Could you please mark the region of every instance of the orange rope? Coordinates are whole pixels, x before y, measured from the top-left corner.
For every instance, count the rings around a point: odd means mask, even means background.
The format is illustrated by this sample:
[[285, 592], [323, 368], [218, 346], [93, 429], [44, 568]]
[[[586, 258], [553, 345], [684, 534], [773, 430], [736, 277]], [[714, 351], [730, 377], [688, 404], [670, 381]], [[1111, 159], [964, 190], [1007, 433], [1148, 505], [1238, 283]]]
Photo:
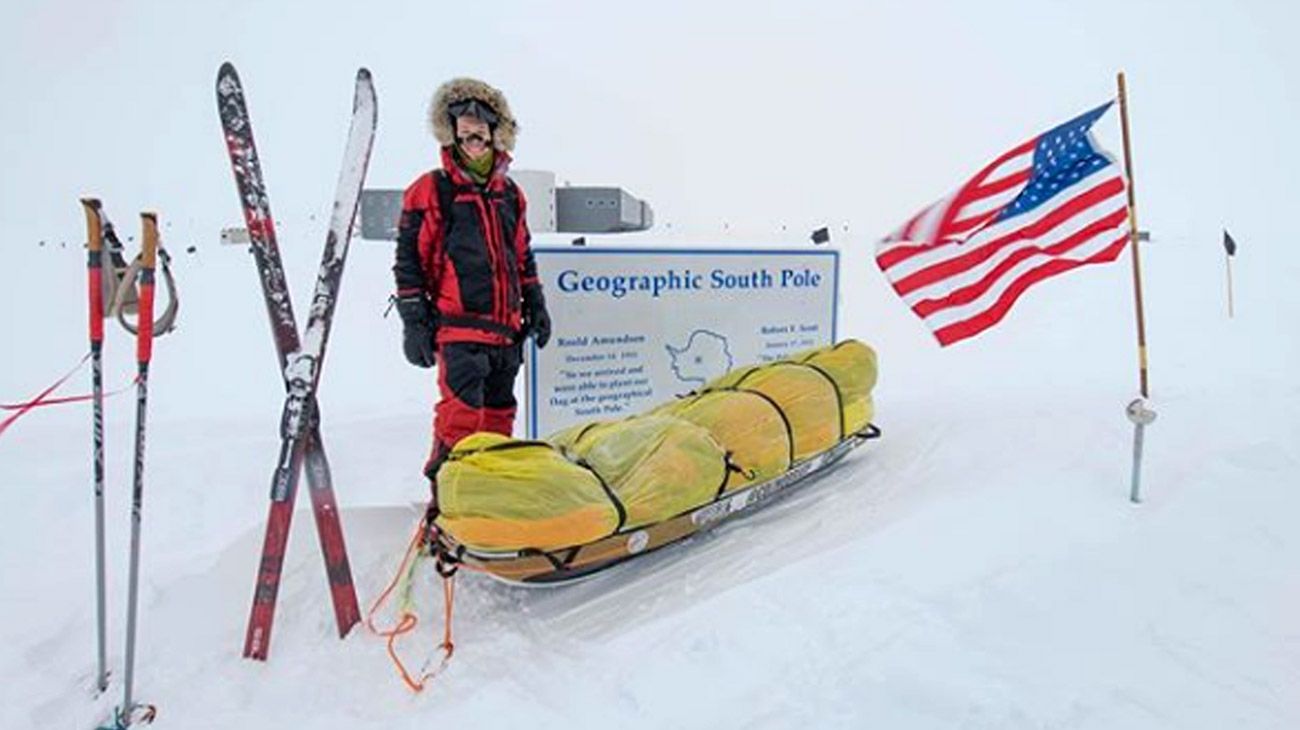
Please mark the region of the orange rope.
[[444, 597], [444, 627], [442, 643], [437, 646], [443, 651], [443, 658], [435, 670], [421, 673], [419, 679], [413, 678], [395, 649], [397, 641], [402, 635], [412, 632], [418, 624], [418, 615], [405, 609], [396, 625], [390, 629], [377, 629], [374, 623], [374, 615], [388, 599], [411, 565], [411, 561], [418, 556], [424, 527], [422, 522], [416, 530], [396, 574], [390, 583], [381, 593], [367, 614], [366, 623], [368, 630], [387, 639], [386, 648], [388, 655], [406, 686], [413, 692], [422, 692], [430, 681], [440, 674], [448, 665], [454, 652], [454, 643], [452, 637], [452, 617], [454, 598], [454, 574], [443, 576]]
[[[418, 552], [419, 541], [422, 533], [422, 524], [416, 530], [406, 551], [397, 571], [392, 580], [377, 598], [367, 614], [366, 625], [369, 630], [380, 636], [386, 636], [392, 631], [397, 631], [397, 629], [386, 631], [376, 628], [373, 621], [374, 615], [387, 600], [391, 593], [395, 588], [406, 571], [410, 561]], [[399, 620], [399, 628], [402, 621]]]
[[430, 672], [424, 673], [420, 679], [415, 691], [422, 691], [427, 683], [443, 672], [451, 661], [454, 651], [454, 643], [452, 639], [452, 615], [454, 595], [455, 574], [443, 577], [444, 595], [444, 625], [443, 640], [439, 647], [443, 652], [443, 656], [437, 668]]
[[452, 637], [452, 623], [455, 586], [454, 574], [443, 578], [444, 592], [444, 634], [443, 641], [440, 646], [445, 652], [444, 664], [449, 661], [454, 651], [454, 643]]
[[424, 678], [418, 681], [414, 681], [397, 653], [395, 646], [397, 639], [400, 635], [414, 629], [418, 622], [418, 617], [411, 613], [404, 613], [402, 619], [392, 633], [388, 634], [386, 649], [390, 659], [394, 664], [407, 687], [417, 693], [424, 689]]

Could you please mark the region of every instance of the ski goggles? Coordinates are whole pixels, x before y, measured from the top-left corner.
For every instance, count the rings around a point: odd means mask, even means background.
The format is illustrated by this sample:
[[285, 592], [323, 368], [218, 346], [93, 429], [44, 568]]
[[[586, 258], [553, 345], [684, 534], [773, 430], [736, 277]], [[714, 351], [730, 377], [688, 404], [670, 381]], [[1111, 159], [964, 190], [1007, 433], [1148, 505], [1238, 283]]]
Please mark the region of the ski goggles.
[[490, 125], [496, 125], [499, 120], [499, 116], [489, 105], [476, 99], [469, 99], [453, 103], [448, 106], [448, 112], [454, 118], [468, 116], [476, 118]]

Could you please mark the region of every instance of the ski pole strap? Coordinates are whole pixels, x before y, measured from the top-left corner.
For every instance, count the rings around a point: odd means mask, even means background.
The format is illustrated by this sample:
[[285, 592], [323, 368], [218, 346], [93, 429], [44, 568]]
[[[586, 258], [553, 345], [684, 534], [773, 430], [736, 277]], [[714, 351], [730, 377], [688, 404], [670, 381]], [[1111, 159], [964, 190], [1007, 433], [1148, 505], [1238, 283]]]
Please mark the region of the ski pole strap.
[[14, 414], [0, 422], [0, 436], [4, 433], [11, 425], [28, 412], [37, 407], [50, 404], [46, 399], [48, 395], [60, 387], [76, 373], [81, 369], [90, 356], [88, 351], [76, 364], [75, 366], [55, 382], [42, 391], [34, 398], [26, 403], [3, 406], [4, 410], [16, 410]]
[[92, 304], [92, 317], [98, 317], [101, 321], [97, 324], [92, 322], [92, 339], [102, 339], [102, 319], [112, 315], [114, 303], [120, 298], [123, 303], [121, 307], [129, 313], [134, 313], [138, 298], [134, 283], [134, 275], [128, 278], [128, 266], [123, 255], [124, 247], [117, 235], [113, 225], [105, 213], [99, 199], [82, 199], [87, 215], [88, 234], [91, 242], [90, 248], [92, 275], [95, 268], [99, 270], [98, 281], [91, 284], [99, 294], [99, 304]]
[[[164, 248], [158, 248], [158, 254], [161, 261], [164, 286], [167, 292], [168, 304], [160, 316], [153, 323], [153, 336], [162, 336], [174, 330], [179, 308], [179, 301], [175, 279], [170, 267], [171, 258]], [[125, 319], [130, 309], [128, 299], [135, 295], [130, 284], [137, 278], [144, 267], [141, 257], [137, 256], [127, 269], [123, 277], [124, 284], [116, 289], [109, 311], [110, 316], [116, 317], [121, 326], [133, 335], [138, 334], [138, 327]]]

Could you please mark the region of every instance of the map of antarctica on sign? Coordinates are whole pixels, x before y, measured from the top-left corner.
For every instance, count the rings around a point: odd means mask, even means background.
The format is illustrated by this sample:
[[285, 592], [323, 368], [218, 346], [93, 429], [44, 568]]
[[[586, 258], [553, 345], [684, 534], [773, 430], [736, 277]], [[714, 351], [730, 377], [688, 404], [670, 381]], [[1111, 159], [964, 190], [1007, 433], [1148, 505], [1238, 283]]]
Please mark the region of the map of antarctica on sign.
[[734, 366], [735, 362], [729, 349], [726, 337], [708, 330], [696, 330], [690, 334], [684, 346], [679, 349], [668, 343], [665, 347], [671, 358], [671, 367], [678, 380], [687, 383], [703, 384], [724, 374]]

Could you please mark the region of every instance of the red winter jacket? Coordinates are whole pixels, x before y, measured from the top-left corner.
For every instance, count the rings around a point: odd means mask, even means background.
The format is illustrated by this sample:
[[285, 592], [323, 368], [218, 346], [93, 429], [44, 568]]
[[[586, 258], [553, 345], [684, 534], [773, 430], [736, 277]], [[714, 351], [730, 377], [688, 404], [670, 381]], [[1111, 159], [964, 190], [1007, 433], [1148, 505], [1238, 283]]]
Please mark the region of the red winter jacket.
[[522, 191], [506, 174], [511, 157], [497, 150], [495, 166], [486, 184], [475, 184], [456, 162], [451, 147], [442, 148], [442, 168], [422, 175], [406, 189], [399, 223], [394, 274], [399, 298], [425, 291], [439, 314], [438, 343], [473, 342], [501, 345], [518, 341], [521, 327], [521, 292], [524, 287], [539, 283], [525, 218], [526, 204]]

